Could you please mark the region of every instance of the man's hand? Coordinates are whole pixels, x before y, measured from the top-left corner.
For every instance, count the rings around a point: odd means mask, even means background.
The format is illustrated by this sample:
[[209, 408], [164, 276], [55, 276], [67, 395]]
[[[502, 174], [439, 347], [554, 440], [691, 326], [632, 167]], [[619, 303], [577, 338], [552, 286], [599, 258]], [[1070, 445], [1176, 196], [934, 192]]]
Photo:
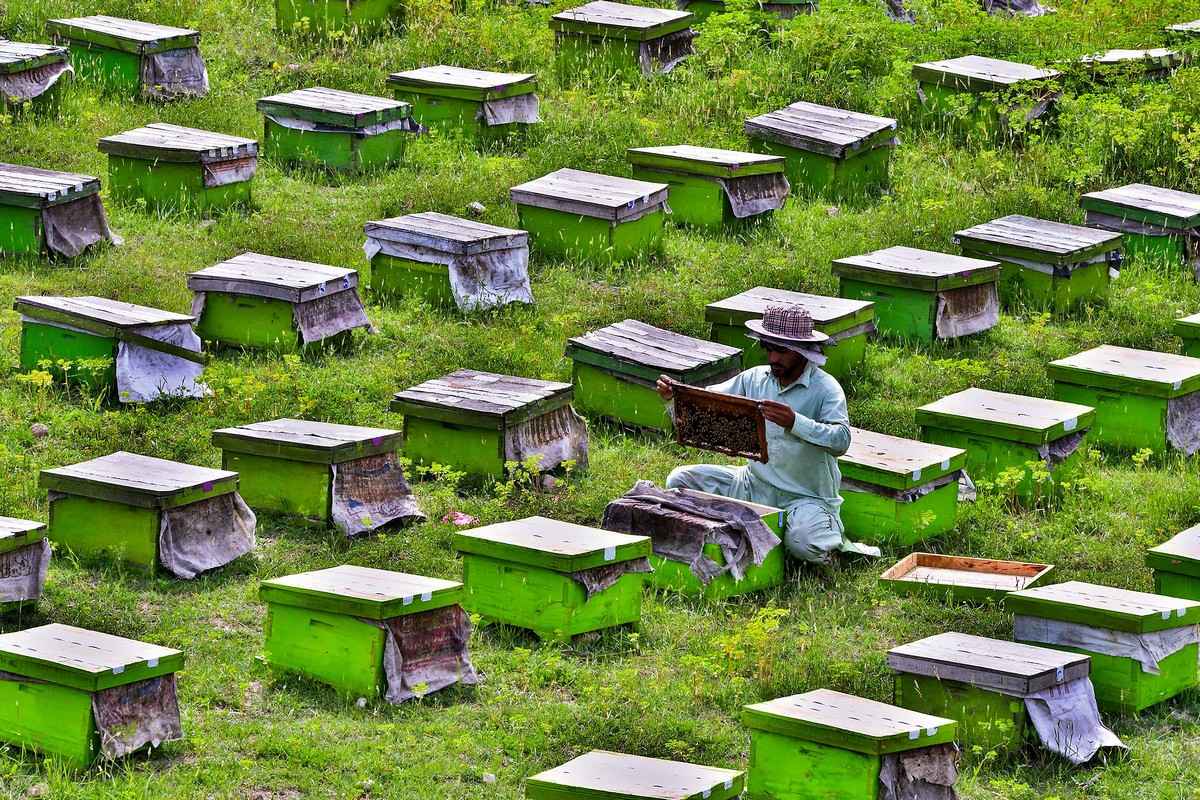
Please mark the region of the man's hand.
[[779, 425], [788, 431], [790, 431], [796, 419], [796, 414], [789, 406], [784, 403], [776, 401], [763, 400], [758, 402], [758, 406], [762, 413], [764, 418], [769, 421]]
[[656, 389], [661, 398], [665, 401], [669, 401], [673, 399], [675, 382], [665, 374], [659, 376], [656, 385]]

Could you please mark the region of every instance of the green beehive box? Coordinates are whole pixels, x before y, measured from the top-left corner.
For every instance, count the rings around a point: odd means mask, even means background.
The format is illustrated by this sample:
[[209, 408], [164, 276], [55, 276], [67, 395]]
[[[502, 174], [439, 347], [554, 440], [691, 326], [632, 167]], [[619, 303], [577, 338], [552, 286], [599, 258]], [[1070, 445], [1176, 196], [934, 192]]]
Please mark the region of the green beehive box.
[[201, 37], [197, 31], [101, 15], [85, 17], [47, 20], [46, 26], [54, 41], [69, 46], [72, 64], [79, 80], [97, 83], [113, 91], [156, 100], [169, 100], [193, 97], [204, 97], [208, 89], [208, 74], [198, 46]]
[[403, 25], [405, 8], [402, 0], [274, 0], [276, 30], [281, 33], [320, 38], [338, 34], [346, 34], [351, 41], [361, 37], [370, 37], [391, 31], [398, 31]]
[[668, 184], [673, 221], [679, 224], [717, 228], [770, 219], [773, 211], [782, 209], [790, 188], [784, 173], [784, 157], [685, 145], [633, 148], [626, 152], [635, 179]]
[[648, 255], [660, 249], [667, 207], [668, 186], [664, 183], [640, 181], [565, 168], [532, 181], [510, 188], [510, 198], [516, 204], [521, 228], [529, 232], [533, 247], [542, 254], [564, 258], [620, 261]]
[[0, 516], [0, 614], [35, 606], [41, 595], [50, 556], [45, 524], [22, 519]]
[[1200, 524], [1183, 531], [1164, 543], [1147, 551], [1144, 563], [1153, 570], [1155, 593], [1162, 595], [1200, 601]]
[[[756, 4], [758, 10], [764, 13], [777, 15], [781, 20], [791, 20], [798, 16], [813, 14], [818, 10], [818, 3], [814, 0], [760, 0]], [[675, 0], [676, 9], [694, 14], [696, 23], [702, 23], [712, 15], [728, 13], [725, 0]]]
[[401, 163], [408, 135], [419, 131], [419, 127], [411, 117], [412, 108], [407, 102], [336, 90], [317, 86], [262, 98], [257, 103], [257, 108], [264, 116], [264, 151], [274, 159], [282, 163], [350, 172], [359, 172], [396, 166]]
[[[1091, 678], [1101, 710], [1134, 714], [1198, 685], [1197, 625], [1200, 621], [1200, 602], [1073, 581], [1030, 589], [1008, 595], [1005, 601], [1005, 610], [1014, 614], [1014, 638], [1018, 641], [1089, 655], [1092, 661]], [[1155, 658], [1158, 675], [1147, 669], [1147, 665], [1128, 654], [1139, 651], [1143, 658]]]
[[1182, 340], [1183, 347], [1182, 351], [1184, 355], [1191, 357], [1200, 357], [1200, 314], [1194, 314], [1175, 321], [1173, 333]]
[[957, 521], [958, 483], [967, 458], [965, 450], [896, 437], [852, 427], [850, 449], [838, 459], [842, 477], [840, 493], [843, 500], [840, 513], [847, 537], [870, 544], [897, 544], [905, 546], [944, 535], [955, 528]]
[[1096, 419], [1095, 408], [1085, 405], [972, 388], [942, 398], [916, 410], [916, 421], [921, 427], [920, 438], [925, 441], [967, 450], [966, 470], [974, 481], [996, 481], [1007, 469], [1025, 473], [1011, 489], [1022, 501], [1037, 497], [1041, 488], [1035, 485], [1030, 462], [1040, 462], [1049, 472], [1049, 481], [1053, 484], [1070, 476], [1082, 459], [1089, 429]]
[[1022, 124], [1042, 116], [1061, 95], [1062, 74], [1057, 71], [1009, 61], [972, 55], [946, 60], [913, 65], [912, 75], [918, 82], [918, 95], [926, 117], [940, 121], [968, 137], [976, 136], [991, 140], [1019, 135]]
[[[649, 537], [620, 534], [536, 516], [454, 533], [453, 545], [463, 558], [464, 609], [484, 620], [529, 629], [544, 639], [570, 642], [572, 636], [640, 621], [642, 584], [652, 546]], [[591, 592], [584, 583], [620, 569], [627, 570], [606, 587]]]
[[1183, 41], [1185, 42], [1193, 37], [1200, 36], [1200, 20], [1172, 25], [1165, 27], [1169, 39], [1173, 41]]
[[1115, 276], [1123, 258], [1121, 234], [1018, 215], [1010, 215], [956, 233], [953, 241], [961, 247], [964, 256], [997, 260], [1001, 263], [1000, 295], [1006, 303], [1017, 305], [1017, 301], [1034, 307], [1066, 312], [1087, 304], [1103, 303], [1107, 300], [1111, 276]]
[[19, 111], [27, 107], [36, 112], [54, 111], [58, 108], [63, 88], [72, 79], [74, 72], [69, 62], [69, 49], [61, 46], [0, 40], [0, 88], [0, 107], [9, 111]]
[[548, 23], [555, 36], [557, 63], [560, 80], [569, 82], [581, 75], [590, 75], [607, 83], [614, 74], [629, 78], [667, 72], [693, 52], [692, 13], [597, 0], [586, 4], [554, 14]]
[[[18, 748], [61, 758], [75, 767], [85, 767], [99, 758], [116, 758], [113, 750], [140, 749], [139, 742], [148, 742], [143, 733], [139, 738], [138, 723], [145, 721], [138, 707], [153, 705], [155, 731], [164, 741], [182, 738], [174, 673], [184, 668], [184, 656], [180, 651], [107, 634], [60, 624], [52, 624], [0, 635], [0, 671], [8, 674], [0, 679], [0, 740]], [[119, 709], [121, 724], [106, 723], [99, 713], [102, 709]], [[105, 736], [117, 739], [117, 747], [102, 740], [102, 728]]]
[[194, 292], [193, 313], [198, 320], [197, 331], [203, 340], [235, 347], [268, 349], [290, 352], [329, 341], [335, 343], [346, 340], [354, 329], [372, 329], [357, 292], [357, 270], [245, 252], [231, 259], [189, 274], [187, 285]]
[[957, 736], [957, 722], [826, 689], [822, 689], [747, 706], [743, 710], [743, 721], [750, 729], [750, 750], [746, 800], [871, 800], [893, 796], [885, 793], [880, 782], [884, 761], [934, 753], [933, 747], [953, 744]]
[[100, 195], [100, 181], [95, 177], [0, 163], [0, 254], [38, 256], [75, 257], [97, 241], [116, 241], [108, 226]]
[[625, 754], [594, 750], [560, 766], [525, 779], [525, 797], [529, 800], [734, 800], [741, 797], [745, 774], [739, 771]]
[[445, 65], [439, 65], [390, 74], [386, 82], [393, 91], [394, 98], [411, 104], [414, 116], [423, 126], [438, 134], [456, 136], [484, 143], [496, 142], [530, 129], [541, 122], [536, 75], [527, 73], [508, 73], [468, 69]]
[[659, 376], [665, 374], [677, 382], [703, 387], [727, 380], [741, 371], [741, 351], [735, 348], [663, 330], [632, 319], [628, 319], [568, 340], [565, 355], [573, 361], [573, 381], [580, 409], [590, 415], [603, 417], [629, 427], [663, 433], [672, 431], [672, 421], [666, 405], [654, 387]]
[[575, 394], [571, 384], [508, 376], [463, 369], [397, 393], [391, 402], [390, 411], [403, 414], [404, 455], [415, 463], [424, 465], [443, 464], [472, 475], [498, 479], [506, 477], [506, 463], [520, 464], [535, 456], [542, 471], [555, 470], [571, 459], [578, 470], [587, 469], [587, 426], [570, 405]]
[[371, 289], [380, 298], [417, 296], [434, 305], [457, 308], [465, 312], [497, 307], [514, 302], [533, 303], [528, 270], [529, 250], [528, 233], [433, 212], [425, 212], [364, 223], [365, 249], [371, 264]]
[[1125, 450], [1149, 449], [1159, 453], [1175, 450], [1189, 456], [1200, 449], [1200, 430], [1195, 422], [1200, 405], [1200, 359], [1186, 356], [1105, 345], [1050, 363], [1046, 372], [1054, 384], [1054, 396], [1060, 400], [1093, 406], [1097, 411], [1091, 439], [1098, 444]]
[[[416, 696], [410, 679], [435, 659], [449, 665], [451, 670], [435, 683], [428, 683], [422, 693], [438, 690], [464, 679], [474, 682], [465, 639], [453, 634], [443, 638], [441, 628], [454, 627], [455, 617], [465, 617], [459, 606], [463, 595], [461, 583], [366, 567], [345, 565], [261, 581], [259, 595], [269, 608], [265, 624], [265, 659], [270, 665], [296, 671], [357, 698], [389, 697], [389, 687], [400, 690], [387, 699], [397, 701]], [[395, 667], [414, 671], [389, 674], [384, 652], [389, 646], [398, 648], [402, 663]], [[430, 634], [441, 641], [429, 642]]]
[[1167, 78], [1186, 62], [1181, 51], [1165, 48], [1154, 48], [1152, 49], [1114, 49], [1099, 54], [1082, 57], [1079, 63], [1088, 70], [1097, 82], [1111, 83], [1123, 78], [1154, 80]]
[[746, 320], [762, 320], [767, 305], [800, 305], [809, 312], [814, 324], [814, 329], [827, 335], [837, 346], [823, 346], [827, 360], [821, 369], [839, 380], [863, 363], [867, 341], [876, 334], [874, 302], [820, 296], [780, 289], [759, 286], [728, 298], [708, 304], [705, 310], [705, 320], [712, 325], [710, 339], [742, 350], [742, 365], [744, 369], [767, 364], [766, 352], [747, 336]]
[[162, 123], [153, 124], [101, 139], [98, 148], [108, 155], [109, 188], [113, 197], [128, 203], [145, 202], [147, 208], [170, 213], [180, 211], [205, 214], [250, 206], [252, 180], [257, 168], [258, 143], [250, 139]]
[[1089, 676], [1091, 662], [1089, 656], [1067, 653], [1053, 649], [952, 632], [935, 635], [890, 649], [886, 657], [886, 666], [895, 673], [895, 703], [902, 707], [934, 715], [951, 717], [958, 721], [960, 741], [964, 746], [1016, 751], [1026, 742], [1038, 742], [1038, 737], [1023, 699], [1034, 693]]
[[1165, 266], [1181, 263], [1200, 270], [1194, 263], [1194, 229], [1200, 226], [1200, 195], [1142, 184], [1128, 185], [1085, 194], [1080, 197], [1080, 204], [1084, 211], [1087, 226], [1123, 233], [1127, 254], [1140, 255], [1154, 265]]
[[993, 328], [999, 320], [998, 282], [1000, 275], [999, 261], [977, 259], [899, 246], [860, 255], [837, 259], [832, 262], [832, 274], [839, 278], [839, 294], [845, 298], [874, 302], [877, 328], [885, 336], [930, 343], [977, 333]]
[[889, 163], [892, 148], [900, 143], [895, 135], [896, 120], [804, 102], [796, 102], [782, 109], [749, 119], [744, 123], [744, 130], [756, 151], [785, 157], [785, 172], [794, 194], [813, 195], [833, 200], [852, 199], [881, 191], [889, 185]]

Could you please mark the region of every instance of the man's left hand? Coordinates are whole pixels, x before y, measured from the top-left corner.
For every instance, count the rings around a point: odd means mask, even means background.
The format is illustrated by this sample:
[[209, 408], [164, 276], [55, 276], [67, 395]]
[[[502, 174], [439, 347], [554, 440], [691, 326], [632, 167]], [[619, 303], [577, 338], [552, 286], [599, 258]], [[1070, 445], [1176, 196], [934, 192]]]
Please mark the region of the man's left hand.
[[788, 431], [790, 431], [796, 419], [796, 414], [787, 404], [776, 401], [762, 400], [758, 404], [764, 418], [769, 421], [779, 425]]

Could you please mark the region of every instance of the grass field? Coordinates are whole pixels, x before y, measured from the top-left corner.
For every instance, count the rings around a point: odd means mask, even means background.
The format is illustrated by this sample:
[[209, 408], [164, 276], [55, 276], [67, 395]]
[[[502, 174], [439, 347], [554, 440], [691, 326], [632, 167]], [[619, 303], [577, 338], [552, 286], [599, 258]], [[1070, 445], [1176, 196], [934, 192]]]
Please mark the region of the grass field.
[[[413, 303], [384, 307], [365, 296], [378, 335], [357, 335], [349, 348], [296, 358], [219, 352], [206, 370], [211, 399], [119, 409], [65, 386], [38, 387], [16, 372], [20, 318], [0, 310], [0, 515], [46, 519], [37, 471], [121, 450], [218, 467], [211, 429], [284, 416], [398, 428], [386, 409], [392, 392], [462, 367], [569, 381], [565, 339], [627, 317], [705, 338], [704, 305], [759, 284], [836, 295], [829, 260], [897, 244], [951, 252], [953, 232], [1012, 212], [1082, 224], [1079, 193], [1135, 181], [1200, 192], [1200, 69], [1183, 69], [1166, 82], [1097, 86], [1073, 70], [1053, 128], [1029, 130], [1019, 147], [974, 141], [921, 126], [910, 69], [913, 62], [976, 54], [1042, 64], [1110, 48], [1159, 46], [1165, 25], [1200, 18], [1195, 0], [1060, 0], [1055, 17], [988, 19], [971, 0], [921, 0], [922, 25], [893, 25], [873, 0], [824, 0], [818, 14], [775, 29], [747, 10], [714, 19], [699, 29], [698, 54], [670, 75], [634, 84], [556, 80], [548, 9], [470, 0], [464, 15], [435, 0], [416, 0], [405, 31], [375, 40], [305, 44], [273, 30], [273, 7], [264, 0], [12, 0], [0, 5], [0, 34], [42, 42], [45, 18], [104, 13], [199, 29], [213, 87], [207, 99], [158, 107], [78, 86], [57, 119], [9, 118], [0, 123], [0, 161], [105, 176], [97, 139], [157, 120], [259, 138], [258, 97], [315, 84], [385, 96], [388, 72], [435, 64], [539, 73], [544, 126], [524, 149], [478, 151], [456, 140], [429, 136], [412, 143], [403, 169], [354, 178], [282, 169], [264, 158], [255, 179], [255, 210], [204, 221], [108, 203], [109, 222], [126, 241], [70, 264], [9, 257], [0, 262], [0, 306], [23, 294], [95, 294], [181, 312], [191, 307], [184, 275], [245, 251], [360, 268], [363, 222], [427, 209], [461, 216], [470, 201], [487, 206], [484, 222], [517, 227], [507, 188], [564, 166], [629, 176], [626, 147], [683, 143], [743, 149], [742, 120], [800, 99], [895, 117], [901, 124], [889, 194], [840, 207], [793, 197], [771, 224], [737, 236], [670, 228], [661, 255], [616, 267], [537, 258], [531, 264], [537, 306], [462, 317]], [[616, 629], [570, 649], [495, 627], [475, 631], [470, 650], [483, 682], [399, 706], [357, 703], [311, 680], [273, 672], [255, 659], [263, 644], [258, 580], [347, 562], [453, 579], [460, 574], [443, 516], [456, 509], [489, 522], [538, 514], [595, 524], [605, 504], [643, 477], [661, 483], [671, 468], [705, 455], [593, 423], [590, 470], [549, 495], [523, 481], [480, 487], [444, 477], [416, 484], [428, 524], [359, 542], [262, 514], [257, 552], [192, 583], [154, 577], [58, 552], [37, 614], [0, 621], [0, 631], [57, 621], [181, 648], [189, 659], [179, 687], [186, 738], [154, 755], [76, 774], [51, 760], [0, 749], [0, 795], [69, 798], [519, 798], [524, 777], [596, 748], [744, 769], [749, 745], [741, 705], [823, 686], [889, 701], [886, 648], [947, 629], [1008, 638], [1013, 620], [1000, 609], [948, 606], [892, 596], [875, 584], [879, 564], [848, 564], [826, 573], [799, 570], [786, 588], [720, 604], [647, 594], [640, 633]], [[960, 343], [910, 348], [875, 342], [862, 369], [846, 381], [853, 425], [915, 437], [915, 407], [970, 386], [1049, 397], [1045, 363], [1102, 343], [1178, 352], [1171, 320], [1200, 310], [1200, 293], [1186, 268], [1134, 259], [1125, 264], [1107, 305], [1057, 319], [1031, 311], [1006, 312], [996, 330]], [[1093, 451], [1083, 475], [1050, 504], [1015, 510], [1002, 487], [986, 487], [950, 536], [923, 545], [936, 551], [1057, 564], [1057, 576], [1150, 591], [1143, 551], [1200, 520], [1200, 470], [1193, 459]], [[1200, 798], [1200, 694], [1193, 691], [1133, 718], [1107, 720], [1132, 749], [1130, 755], [1076, 770], [1045, 754], [964, 751], [959, 789], [963, 798]], [[32, 424], [48, 424], [49, 436], [34, 438]]]

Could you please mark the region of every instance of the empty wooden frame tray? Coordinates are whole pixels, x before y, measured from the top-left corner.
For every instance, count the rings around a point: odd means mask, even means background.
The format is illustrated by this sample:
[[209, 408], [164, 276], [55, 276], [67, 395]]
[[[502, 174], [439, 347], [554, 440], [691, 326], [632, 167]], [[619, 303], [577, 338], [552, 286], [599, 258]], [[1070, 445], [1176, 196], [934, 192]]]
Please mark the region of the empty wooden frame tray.
[[744, 397], [711, 391], [684, 384], [676, 384], [674, 396], [674, 429], [677, 442], [684, 445], [747, 458], [766, 463], [768, 458], [765, 422], [757, 401]]
[[879, 579], [881, 584], [900, 594], [923, 594], [934, 598], [952, 601], [984, 603], [990, 601], [1000, 602], [1009, 593], [1042, 584], [1053, 569], [1052, 565], [1026, 563], [924, 553], [918, 552], [907, 556], [885, 572]]

